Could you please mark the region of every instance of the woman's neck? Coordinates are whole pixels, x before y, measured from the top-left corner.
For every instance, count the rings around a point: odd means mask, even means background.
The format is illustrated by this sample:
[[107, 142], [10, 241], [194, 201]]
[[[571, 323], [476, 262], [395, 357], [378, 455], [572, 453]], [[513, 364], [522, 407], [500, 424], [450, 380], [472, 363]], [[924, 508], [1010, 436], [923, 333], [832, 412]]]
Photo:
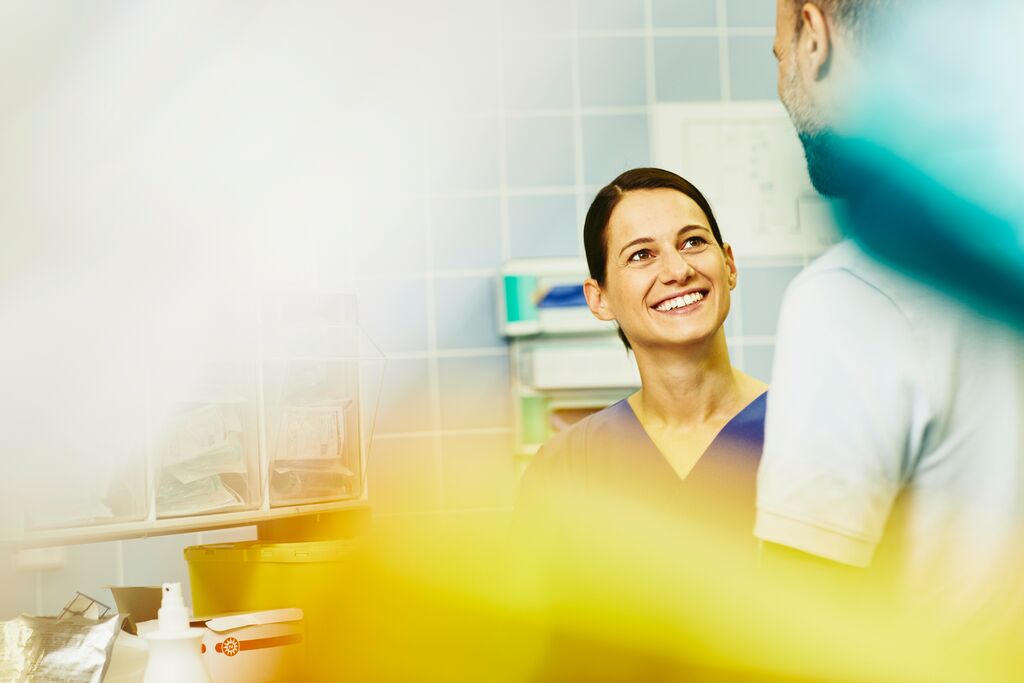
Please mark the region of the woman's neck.
[[640, 408], [641, 419], [646, 425], [680, 427], [704, 425], [719, 418], [729, 419], [749, 401], [737, 373], [731, 364], [723, 330], [719, 332], [702, 347], [695, 345], [690, 352], [681, 354], [678, 349], [639, 349], [635, 354], [642, 381], [642, 389], [629, 400], [634, 408]]

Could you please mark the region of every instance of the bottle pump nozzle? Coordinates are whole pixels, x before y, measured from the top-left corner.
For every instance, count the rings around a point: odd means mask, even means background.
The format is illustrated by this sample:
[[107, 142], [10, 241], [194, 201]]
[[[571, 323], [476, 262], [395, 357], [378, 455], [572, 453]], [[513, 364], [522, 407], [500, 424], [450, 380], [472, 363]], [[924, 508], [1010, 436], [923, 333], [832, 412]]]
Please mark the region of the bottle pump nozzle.
[[161, 606], [158, 611], [159, 631], [166, 633], [183, 632], [189, 629], [188, 613], [185, 607], [180, 583], [163, 583], [162, 588], [162, 597]]

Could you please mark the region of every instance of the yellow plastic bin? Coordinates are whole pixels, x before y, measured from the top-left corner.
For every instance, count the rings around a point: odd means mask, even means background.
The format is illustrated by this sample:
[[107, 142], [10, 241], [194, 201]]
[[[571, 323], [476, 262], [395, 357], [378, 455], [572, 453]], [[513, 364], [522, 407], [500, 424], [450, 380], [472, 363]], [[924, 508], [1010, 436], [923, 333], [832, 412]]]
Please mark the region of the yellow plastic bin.
[[189, 565], [193, 611], [198, 617], [225, 613], [297, 607], [303, 609], [308, 671], [302, 673], [302, 680], [319, 680], [315, 672], [324, 672], [322, 653], [330, 653], [345, 624], [344, 615], [336, 612], [342, 601], [338, 590], [347, 584], [347, 568], [357, 542], [351, 540], [282, 543], [246, 542], [193, 546], [185, 548], [185, 557]]

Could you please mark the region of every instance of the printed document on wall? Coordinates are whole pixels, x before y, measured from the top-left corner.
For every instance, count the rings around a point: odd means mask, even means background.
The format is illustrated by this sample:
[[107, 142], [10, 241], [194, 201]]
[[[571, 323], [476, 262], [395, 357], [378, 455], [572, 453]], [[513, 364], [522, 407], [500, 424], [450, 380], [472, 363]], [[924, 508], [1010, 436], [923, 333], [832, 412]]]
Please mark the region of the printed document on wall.
[[718, 103], [669, 104], [657, 105], [654, 111], [655, 164], [678, 173], [695, 184], [706, 196], [715, 212], [725, 240], [732, 244], [738, 256], [816, 256], [836, 240], [836, 232], [828, 205], [814, 190], [808, 177], [801, 144], [782, 105], [774, 102], [723, 102]]

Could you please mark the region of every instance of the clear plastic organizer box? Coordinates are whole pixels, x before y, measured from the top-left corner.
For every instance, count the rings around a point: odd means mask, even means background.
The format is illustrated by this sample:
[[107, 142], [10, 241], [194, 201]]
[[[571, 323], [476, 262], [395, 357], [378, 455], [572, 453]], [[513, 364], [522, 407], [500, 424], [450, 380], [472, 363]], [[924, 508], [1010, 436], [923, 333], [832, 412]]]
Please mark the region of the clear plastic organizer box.
[[[47, 496], [36, 505], [22, 504], [25, 532], [175, 518], [355, 499], [365, 495], [365, 460], [383, 377], [384, 358], [358, 326], [354, 294], [301, 292], [209, 301], [198, 314], [181, 316], [152, 329], [150, 348], [140, 350], [138, 366], [114, 376], [100, 369], [83, 374], [84, 398], [37, 410], [40, 426], [20, 431], [34, 436], [23, 443], [23, 452], [38, 463]], [[0, 530], [0, 538], [17, 539], [21, 532], [9, 526]]]

